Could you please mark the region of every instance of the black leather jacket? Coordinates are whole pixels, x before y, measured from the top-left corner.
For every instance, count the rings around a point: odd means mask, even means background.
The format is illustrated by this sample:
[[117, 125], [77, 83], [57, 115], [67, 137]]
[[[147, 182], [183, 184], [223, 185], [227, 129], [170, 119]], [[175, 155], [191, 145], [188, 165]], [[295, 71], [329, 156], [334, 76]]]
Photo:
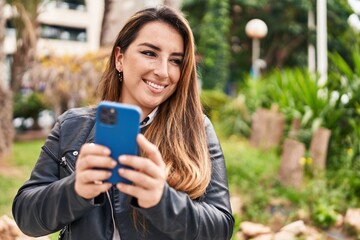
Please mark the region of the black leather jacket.
[[[86, 200], [76, 194], [74, 190], [75, 176], [74, 172], [75, 162], [81, 146], [86, 142], [93, 142], [95, 110], [94, 108], [80, 108], [70, 110], [60, 116], [45, 143], [29, 180], [20, 188], [13, 202], [13, 215], [20, 229], [29, 236], [43, 236], [61, 230], [60, 239], [104, 239], [108, 240], [112, 239], [115, 225], [119, 231], [122, 240], [151, 239], [161, 240], [166, 239], [230, 239], [233, 229], [234, 221], [231, 212], [224, 157], [216, 135], [209, 119], [205, 117], [205, 122], [209, 148], [212, 164], [212, 178], [205, 195], [196, 201], [190, 199], [187, 194], [177, 191], [168, 185], [165, 185], [164, 192], [159, 204], [147, 209], [140, 208], [133, 199], [112, 187], [108, 192], [92, 200]], [[147, 219], [146, 232], [140, 231], [134, 226], [132, 218], [133, 214], [133, 208]]]

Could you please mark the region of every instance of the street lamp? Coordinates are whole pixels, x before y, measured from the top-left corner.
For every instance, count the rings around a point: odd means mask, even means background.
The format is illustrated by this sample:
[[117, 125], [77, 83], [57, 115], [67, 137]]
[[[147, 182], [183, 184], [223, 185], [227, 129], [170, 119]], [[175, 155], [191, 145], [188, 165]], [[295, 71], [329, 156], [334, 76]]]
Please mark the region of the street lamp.
[[320, 75], [320, 80], [319, 78], [318, 84], [321, 85], [325, 84], [327, 80], [328, 70], [328, 57], [327, 53], [328, 49], [327, 40], [327, 0], [317, 0], [316, 10], [317, 14], [316, 13], [317, 19], [317, 47], [316, 45], [317, 51], [317, 70]]
[[268, 30], [267, 26], [264, 21], [263, 21], [259, 19], [252, 19], [246, 24], [245, 31], [248, 37], [252, 38], [252, 71], [255, 78], [259, 76], [261, 66], [262, 67], [264, 67], [265, 63], [260, 58], [260, 39], [264, 38], [267, 34]]

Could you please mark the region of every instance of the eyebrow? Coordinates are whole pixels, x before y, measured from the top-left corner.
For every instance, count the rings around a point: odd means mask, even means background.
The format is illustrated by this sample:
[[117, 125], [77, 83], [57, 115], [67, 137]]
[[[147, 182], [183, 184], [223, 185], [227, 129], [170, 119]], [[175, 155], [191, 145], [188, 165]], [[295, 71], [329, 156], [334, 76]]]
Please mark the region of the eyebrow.
[[[160, 49], [159, 47], [147, 42], [143, 42], [145, 43], [140, 43], [139, 46], [146, 46], [153, 49], [157, 51], [161, 51], [161, 47]], [[171, 55], [175, 56], [179, 56], [183, 57], [184, 55], [183, 53], [179, 52], [175, 52], [171, 54]]]

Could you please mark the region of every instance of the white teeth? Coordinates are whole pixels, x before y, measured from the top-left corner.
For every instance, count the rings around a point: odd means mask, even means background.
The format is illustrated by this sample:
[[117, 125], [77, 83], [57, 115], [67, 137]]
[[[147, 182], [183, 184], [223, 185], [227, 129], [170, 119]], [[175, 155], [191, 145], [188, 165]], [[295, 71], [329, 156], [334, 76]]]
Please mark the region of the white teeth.
[[157, 89], [161, 90], [165, 88], [165, 86], [163, 86], [147, 81], [146, 80], [146, 84], [147, 84], [152, 87]]

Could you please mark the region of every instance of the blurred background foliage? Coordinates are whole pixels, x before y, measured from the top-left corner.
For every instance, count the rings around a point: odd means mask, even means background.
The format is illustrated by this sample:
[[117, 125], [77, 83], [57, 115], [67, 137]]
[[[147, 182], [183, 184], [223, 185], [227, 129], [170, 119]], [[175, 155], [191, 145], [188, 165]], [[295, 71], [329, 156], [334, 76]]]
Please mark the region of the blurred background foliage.
[[[206, 69], [207, 61], [215, 61], [213, 55], [209, 53], [213, 49], [203, 49], [202, 45], [206, 46], [206, 42], [210, 42], [220, 38], [226, 38], [225, 42], [217, 42], [217, 48], [222, 48], [218, 52], [226, 52], [227, 48], [231, 50], [226, 61], [227, 65], [215, 65], [211, 72], [225, 72], [229, 73], [219, 78], [217, 74], [202, 79], [209, 82], [223, 82], [222, 87], [240, 83], [247, 77], [251, 64], [251, 39], [245, 34], [245, 26], [248, 21], [254, 18], [258, 18], [264, 21], [268, 27], [268, 33], [261, 43], [261, 53], [267, 65], [266, 71], [270, 71], [274, 68], [307, 67], [307, 53], [308, 43], [315, 44], [316, 34], [314, 30], [310, 30], [307, 24], [309, 11], [315, 11], [316, 0], [289, 0], [285, 1], [269, 0], [254, 1], [250, 0], [217, 0], [217, 9], [212, 9], [211, 1], [203, 0], [184, 0], [182, 9], [188, 18], [193, 29], [195, 38], [199, 45], [199, 54], [205, 58], [204, 63]], [[328, 46], [330, 51], [337, 52], [347, 60], [351, 60], [352, 46], [360, 43], [359, 39], [354, 36], [354, 31], [348, 26], [347, 19], [352, 12], [346, 0], [327, 0], [328, 12]], [[225, 5], [228, 17], [223, 17], [222, 13], [218, 13]], [[210, 35], [203, 33], [214, 31], [214, 32]], [[222, 22], [222, 28], [218, 27], [219, 22]], [[213, 59], [207, 60], [206, 55]], [[208, 36], [212, 36], [217, 35], [213, 38]], [[222, 57], [216, 54], [214, 56]]]

